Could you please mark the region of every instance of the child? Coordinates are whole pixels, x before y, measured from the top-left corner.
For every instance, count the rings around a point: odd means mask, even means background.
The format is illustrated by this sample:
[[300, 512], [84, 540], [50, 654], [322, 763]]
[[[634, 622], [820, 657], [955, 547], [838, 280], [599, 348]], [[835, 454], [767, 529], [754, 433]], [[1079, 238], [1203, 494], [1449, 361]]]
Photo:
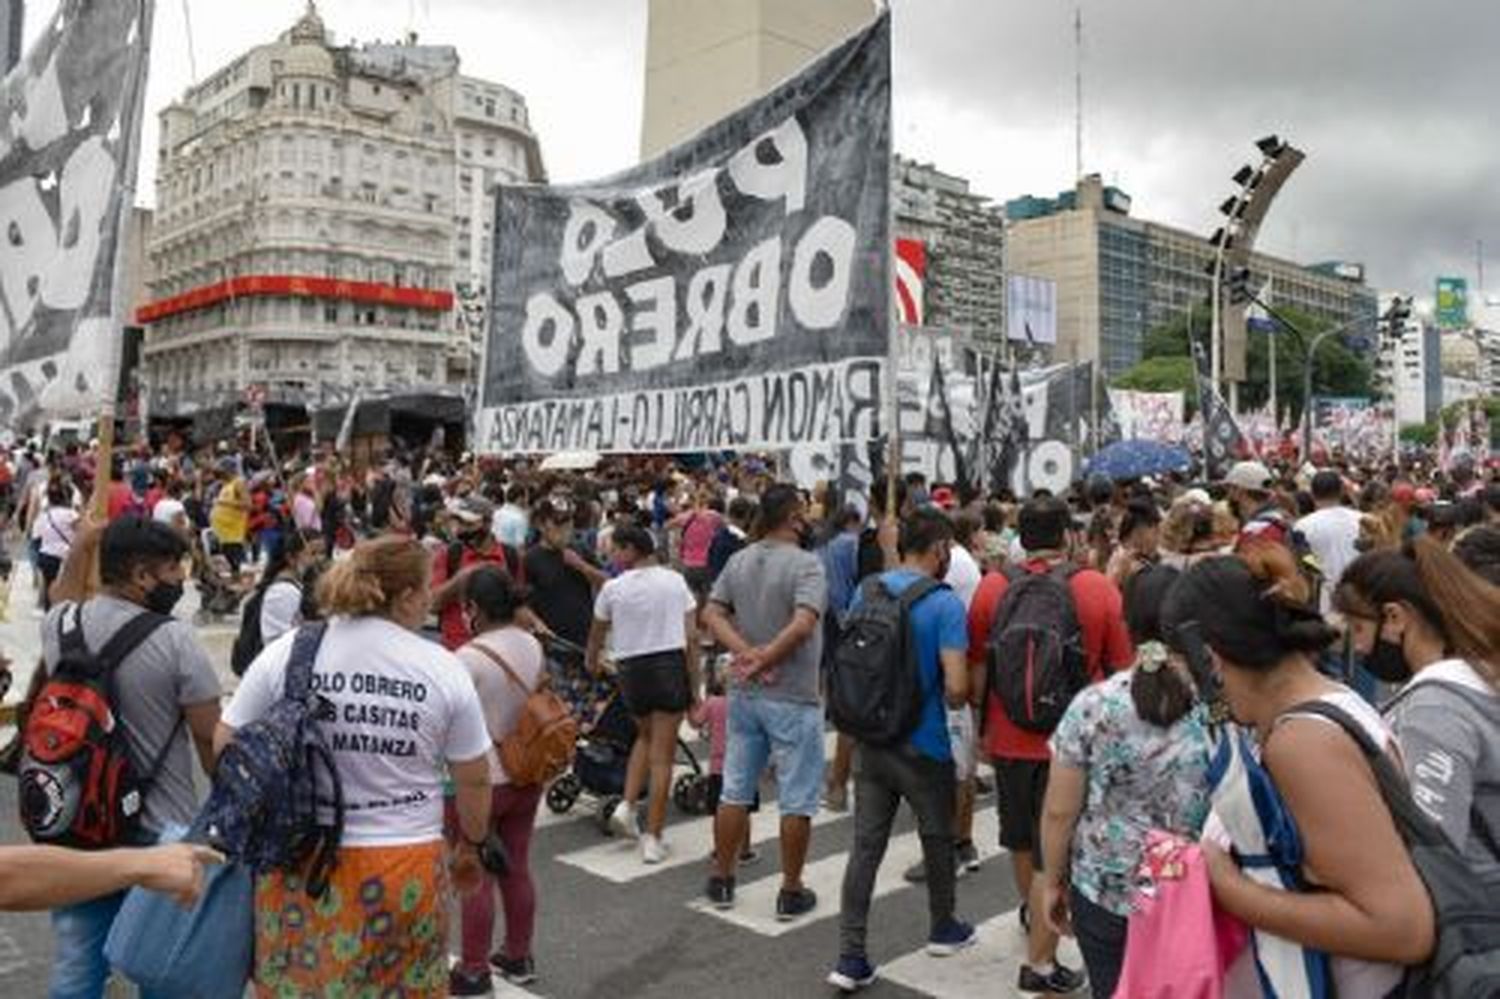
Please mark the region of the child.
[[[707, 807], [710, 814], [716, 812], [722, 791], [724, 762], [727, 738], [727, 704], [722, 673], [725, 664], [715, 660], [705, 672], [705, 698], [691, 709], [688, 720], [701, 731], [706, 730], [710, 741], [710, 754]], [[747, 823], [744, 840], [741, 845], [739, 860], [742, 864], [751, 863], [759, 859], [759, 854], [752, 846], [752, 827]], [[750, 809], [751, 814], [759, 810], [759, 793]]]

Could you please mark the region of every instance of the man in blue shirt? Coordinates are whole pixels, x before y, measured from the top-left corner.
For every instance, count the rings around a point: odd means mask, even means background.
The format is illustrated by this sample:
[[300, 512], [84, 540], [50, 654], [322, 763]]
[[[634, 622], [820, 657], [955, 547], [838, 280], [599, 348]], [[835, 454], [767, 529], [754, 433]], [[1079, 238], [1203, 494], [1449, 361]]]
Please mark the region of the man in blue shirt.
[[[909, 614], [922, 682], [923, 704], [919, 723], [905, 743], [891, 748], [859, 743], [855, 779], [854, 840], [842, 884], [839, 961], [827, 981], [850, 993], [875, 981], [875, 970], [866, 957], [868, 913], [877, 874], [900, 803], [905, 799], [916, 816], [924, 860], [929, 898], [930, 933], [927, 951], [934, 956], [949, 956], [975, 943], [974, 928], [954, 916], [956, 874], [953, 818], [957, 785], [944, 707], [965, 705], [968, 696], [967, 617], [962, 601], [945, 585], [919, 599]], [[946, 575], [954, 536], [953, 524], [941, 510], [925, 507], [910, 514], [900, 528], [900, 566], [882, 573], [878, 579], [894, 597], [924, 576], [940, 581]]]

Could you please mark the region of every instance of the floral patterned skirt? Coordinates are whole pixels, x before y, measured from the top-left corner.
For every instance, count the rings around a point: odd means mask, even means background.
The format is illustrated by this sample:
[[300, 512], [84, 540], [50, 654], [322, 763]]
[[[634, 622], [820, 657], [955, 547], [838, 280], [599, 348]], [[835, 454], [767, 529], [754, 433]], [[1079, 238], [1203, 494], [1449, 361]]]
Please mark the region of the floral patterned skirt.
[[263, 999], [420, 999], [448, 995], [448, 913], [450, 896], [446, 849], [442, 842], [393, 847], [355, 847], [341, 849], [328, 891], [318, 900], [306, 895], [301, 876], [276, 872], [259, 878], [256, 888], [256, 994]]

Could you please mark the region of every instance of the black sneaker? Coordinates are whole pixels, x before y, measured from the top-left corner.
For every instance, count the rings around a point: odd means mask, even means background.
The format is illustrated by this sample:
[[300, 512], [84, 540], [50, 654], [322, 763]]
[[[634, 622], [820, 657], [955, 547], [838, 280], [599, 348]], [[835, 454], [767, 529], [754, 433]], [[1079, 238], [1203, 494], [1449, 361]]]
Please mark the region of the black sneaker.
[[712, 876], [708, 879], [706, 894], [709, 901], [716, 909], [727, 910], [733, 907], [735, 891], [735, 879], [716, 876]]
[[490, 956], [490, 963], [493, 970], [504, 978], [509, 983], [517, 985], [525, 985], [534, 982], [537, 977], [533, 958], [529, 956], [521, 959], [510, 959], [500, 952], [496, 952]]
[[817, 894], [811, 889], [803, 887], [794, 890], [783, 889], [778, 892], [776, 904], [776, 917], [778, 921], [787, 922], [813, 911], [817, 904]]
[[1080, 990], [1087, 982], [1087, 977], [1083, 972], [1069, 969], [1059, 963], [1055, 963], [1051, 973], [1044, 976], [1037, 973], [1025, 964], [1021, 966], [1018, 977], [1018, 990], [1029, 993], [1069, 994]]
[[455, 967], [450, 970], [448, 992], [449, 996], [462, 996], [466, 997], [489, 996], [493, 995], [493, 983], [489, 971], [467, 971], [459, 967]]

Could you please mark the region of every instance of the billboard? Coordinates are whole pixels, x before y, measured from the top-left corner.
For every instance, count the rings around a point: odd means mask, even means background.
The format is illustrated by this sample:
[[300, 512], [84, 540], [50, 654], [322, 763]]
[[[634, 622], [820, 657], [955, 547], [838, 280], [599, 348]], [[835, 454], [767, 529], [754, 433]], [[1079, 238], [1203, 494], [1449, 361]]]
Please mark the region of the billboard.
[[1016, 274], [1007, 276], [1007, 340], [1035, 345], [1055, 345], [1057, 341], [1057, 297], [1056, 282], [1050, 279]]
[[1441, 329], [1459, 329], [1468, 327], [1467, 310], [1467, 287], [1465, 279], [1456, 277], [1438, 277], [1436, 284], [1436, 294], [1435, 315], [1436, 325]]

